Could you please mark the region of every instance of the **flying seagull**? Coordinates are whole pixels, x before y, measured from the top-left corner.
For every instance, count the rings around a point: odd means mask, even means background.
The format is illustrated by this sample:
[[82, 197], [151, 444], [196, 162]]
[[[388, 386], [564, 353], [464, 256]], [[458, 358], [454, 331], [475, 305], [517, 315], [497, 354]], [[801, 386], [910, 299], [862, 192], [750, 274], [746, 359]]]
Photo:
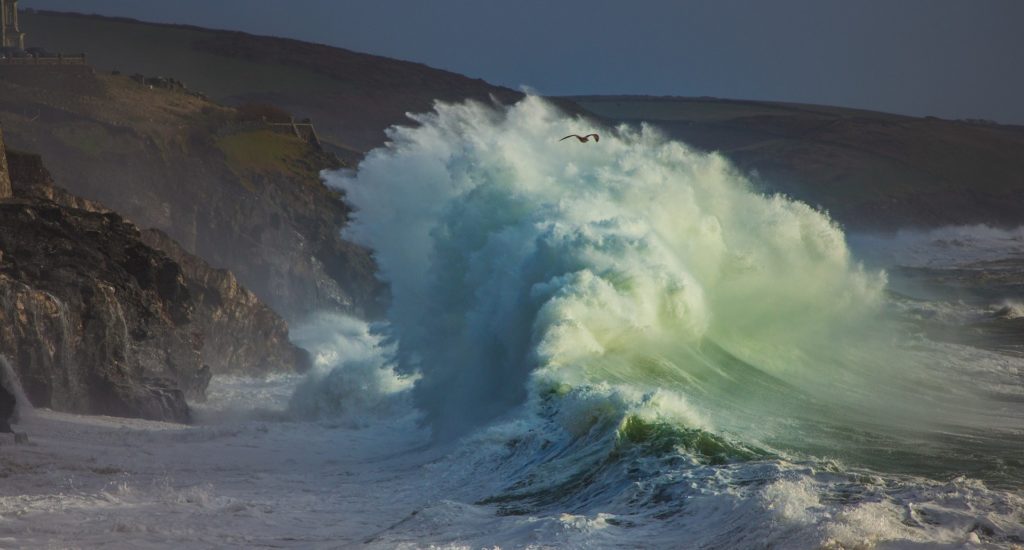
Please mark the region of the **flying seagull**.
[[562, 141], [571, 137], [575, 137], [580, 141], [578, 142], [584, 143], [589, 142], [591, 136], [595, 142], [599, 142], [600, 138], [597, 133], [592, 133], [587, 135], [583, 136], [576, 134], [571, 134], [559, 140]]

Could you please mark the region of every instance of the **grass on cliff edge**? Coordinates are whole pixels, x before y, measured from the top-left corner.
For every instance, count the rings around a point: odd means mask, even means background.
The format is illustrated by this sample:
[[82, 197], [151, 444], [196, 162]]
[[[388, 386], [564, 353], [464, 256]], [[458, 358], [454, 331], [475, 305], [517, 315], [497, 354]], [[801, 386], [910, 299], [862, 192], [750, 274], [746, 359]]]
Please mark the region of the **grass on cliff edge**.
[[308, 157], [308, 144], [296, 137], [268, 130], [257, 130], [223, 136], [216, 138], [216, 146], [224, 153], [228, 166], [235, 174], [244, 179], [257, 174], [276, 173], [293, 174], [302, 178], [317, 177], [317, 171], [310, 163]]

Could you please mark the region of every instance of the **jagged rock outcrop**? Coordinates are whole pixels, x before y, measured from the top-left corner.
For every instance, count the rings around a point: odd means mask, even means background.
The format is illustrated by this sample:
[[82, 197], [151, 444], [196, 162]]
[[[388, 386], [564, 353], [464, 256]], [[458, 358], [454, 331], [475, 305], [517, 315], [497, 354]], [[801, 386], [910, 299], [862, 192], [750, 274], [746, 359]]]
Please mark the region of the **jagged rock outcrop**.
[[194, 330], [203, 335], [204, 343], [202, 352], [204, 363], [210, 365], [214, 374], [264, 374], [275, 371], [303, 371], [308, 368], [310, 359], [307, 352], [293, 345], [288, 338], [288, 324], [262, 302], [256, 295], [240, 284], [230, 271], [213, 268], [201, 259], [189, 253], [163, 232], [152, 228], [141, 232], [142, 240], [152, 247], [166, 253], [182, 267], [187, 286], [195, 302], [196, 313], [193, 317]]
[[48, 201], [14, 198], [0, 203], [0, 351], [10, 357], [32, 405], [82, 413], [127, 416], [186, 422], [190, 419], [186, 396], [201, 397], [209, 380], [201, 361], [201, 340], [189, 331], [193, 305], [179, 266], [165, 255], [141, 243], [137, 229], [117, 215], [66, 208]]
[[147, 231], [147, 239], [175, 256], [147, 244], [136, 226], [96, 202], [84, 200], [56, 187], [38, 155], [6, 151], [13, 196], [0, 200], [0, 355], [8, 356], [32, 405], [67, 411], [188, 422], [190, 415], [186, 400], [202, 400], [213, 371], [259, 374], [274, 370], [291, 371], [304, 369], [309, 362], [306, 354], [288, 341], [287, 324], [234, 279], [230, 272], [213, 269], [158, 232]]

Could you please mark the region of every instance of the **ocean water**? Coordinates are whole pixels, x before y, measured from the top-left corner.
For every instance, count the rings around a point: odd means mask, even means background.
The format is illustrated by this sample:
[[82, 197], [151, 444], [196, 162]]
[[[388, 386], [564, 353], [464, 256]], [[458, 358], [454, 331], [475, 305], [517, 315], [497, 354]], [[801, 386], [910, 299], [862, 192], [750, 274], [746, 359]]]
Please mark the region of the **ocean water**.
[[[1020, 486], [1024, 479], [1024, 397], [1021, 357], [973, 336], [996, 311], [1013, 318], [1021, 287], [1003, 286], [988, 291], [1009, 293], [994, 307], [977, 288], [949, 283], [940, 273], [1020, 255], [1020, 232], [978, 228], [848, 238], [826, 215], [787, 197], [762, 195], [721, 156], [695, 151], [646, 127], [604, 130], [600, 143], [556, 142], [561, 135], [592, 130], [533, 96], [508, 109], [475, 104], [439, 105], [435, 113], [414, 116], [419, 127], [392, 129], [388, 147], [370, 153], [357, 174], [328, 176], [328, 183], [345, 191], [357, 211], [347, 235], [373, 249], [395, 300], [381, 334], [390, 344], [383, 364], [399, 375], [415, 376], [409, 394], [436, 446], [454, 442], [453, 467], [482, 489], [469, 500], [504, 518], [557, 518], [587, 534], [552, 543], [705, 547], [905, 544], [1022, 543]], [[496, 535], [482, 544], [508, 542]]]
[[0, 545], [20, 547], [611, 548], [1007, 548], [1024, 546], [1024, 357], [1019, 346], [1024, 297], [1024, 240], [1020, 231], [973, 227], [890, 235], [847, 235], [823, 213], [782, 196], [764, 196], [726, 160], [667, 140], [649, 127], [602, 129], [600, 143], [557, 142], [562, 135], [594, 130], [533, 96], [514, 106], [439, 105], [432, 114], [416, 115], [418, 127], [391, 129], [389, 146], [370, 153], [357, 172], [324, 175], [357, 209], [346, 236], [373, 249], [394, 299], [386, 322], [374, 324], [326, 313], [293, 330], [293, 339], [313, 353], [316, 366], [305, 376], [215, 379], [192, 427], [34, 411], [23, 415], [31, 446], [2, 446], [4, 487], [0, 492]]

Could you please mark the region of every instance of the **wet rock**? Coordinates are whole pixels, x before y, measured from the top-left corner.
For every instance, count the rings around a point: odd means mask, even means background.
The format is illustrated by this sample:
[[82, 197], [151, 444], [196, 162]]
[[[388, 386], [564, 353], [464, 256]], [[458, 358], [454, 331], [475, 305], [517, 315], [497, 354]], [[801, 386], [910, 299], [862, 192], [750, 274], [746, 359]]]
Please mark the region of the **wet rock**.
[[200, 353], [192, 345], [189, 328], [194, 306], [179, 267], [170, 258], [140, 242], [138, 229], [115, 214], [86, 212], [39, 200], [19, 199], [0, 203], [0, 246], [5, 260], [0, 265], [0, 352], [9, 356], [32, 405], [74, 412], [188, 422], [190, 418], [182, 387], [191, 386], [202, 366]]
[[13, 431], [11, 425], [16, 422], [15, 413], [16, 413], [17, 403], [14, 393], [7, 388], [7, 384], [0, 384], [0, 433], [9, 433]]

